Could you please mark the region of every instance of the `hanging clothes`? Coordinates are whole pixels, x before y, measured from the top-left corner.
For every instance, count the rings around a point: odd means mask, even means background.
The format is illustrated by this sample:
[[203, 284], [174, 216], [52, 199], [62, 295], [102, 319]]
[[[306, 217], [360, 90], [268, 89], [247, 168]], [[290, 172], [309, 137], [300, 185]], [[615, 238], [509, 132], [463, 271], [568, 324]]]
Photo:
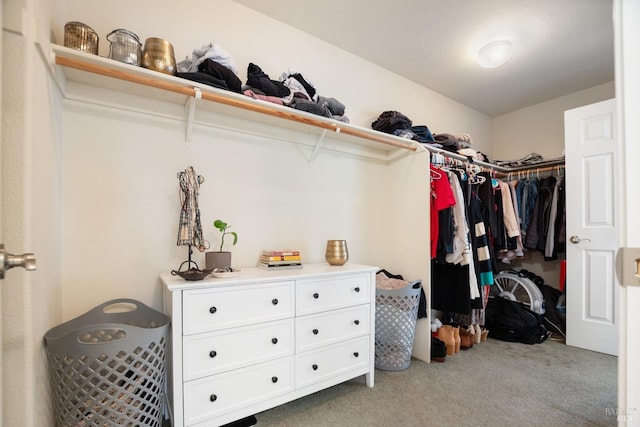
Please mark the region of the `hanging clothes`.
[[[484, 325], [485, 310], [497, 270], [496, 259], [508, 263], [525, 255], [525, 248], [542, 252], [546, 260], [556, 259], [565, 248], [564, 235], [566, 227], [566, 209], [564, 201], [564, 179], [551, 176], [541, 178], [537, 176], [508, 182], [495, 178], [488, 172], [482, 171], [475, 165], [467, 166], [463, 169], [439, 160], [443, 168], [431, 167], [431, 245], [432, 249], [431, 270], [431, 284], [432, 308], [443, 312], [443, 319], [467, 326]], [[445, 183], [450, 185], [450, 194], [445, 187]]]
[[564, 179], [558, 179], [555, 184], [551, 204], [551, 209], [549, 218], [549, 222], [544, 254], [545, 260], [549, 261], [558, 259], [558, 254], [563, 247], [560, 240], [565, 238], [559, 233], [562, 228], [563, 213], [565, 209], [564, 184]]
[[[432, 308], [445, 312], [447, 316], [462, 324], [468, 325], [483, 324], [484, 310], [488, 296], [488, 286], [493, 283], [493, 266], [486, 221], [490, 216], [488, 208], [478, 195], [480, 184], [487, 182], [487, 177], [470, 174], [454, 168], [455, 173], [448, 174], [449, 183], [456, 203], [448, 209], [451, 213], [453, 227], [451, 248], [445, 245], [438, 245], [436, 256], [432, 258], [432, 276], [431, 280]], [[438, 212], [438, 216], [431, 216], [439, 221], [438, 243], [448, 240], [442, 236], [450, 227], [442, 227], [442, 219], [449, 221], [449, 217], [443, 214], [443, 210]]]
[[[440, 212], [449, 208], [455, 204], [455, 199], [446, 173], [431, 164], [430, 169], [431, 182], [430, 203], [431, 218], [436, 219], [440, 217]], [[431, 220], [431, 258], [435, 258], [437, 254], [438, 250], [439, 233], [440, 223], [438, 220]]]

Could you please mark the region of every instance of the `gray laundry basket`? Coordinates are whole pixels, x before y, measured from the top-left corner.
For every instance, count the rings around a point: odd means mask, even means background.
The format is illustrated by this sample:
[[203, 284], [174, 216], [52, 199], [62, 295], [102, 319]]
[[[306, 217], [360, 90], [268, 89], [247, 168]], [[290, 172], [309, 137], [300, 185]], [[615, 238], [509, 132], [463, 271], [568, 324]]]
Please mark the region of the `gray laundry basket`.
[[375, 348], [375, 365], [377, 369], [394, 371], [408, 368], [410, 363], [417, 319], [420, 298], [421, 280], [416, 280], [403, 288], [391, 290], [387, 289], [376, 289]]
[[[130, 299], [116, 299], [104, 303], [84, 314], [49, 330], [44, 336], [49, 369], [51, 392], [56, 426], [158, 426], [162, 424], [166, 353], [170, 318], [138, 301]], [[121, 311], [126, 307], [130, 311]]]

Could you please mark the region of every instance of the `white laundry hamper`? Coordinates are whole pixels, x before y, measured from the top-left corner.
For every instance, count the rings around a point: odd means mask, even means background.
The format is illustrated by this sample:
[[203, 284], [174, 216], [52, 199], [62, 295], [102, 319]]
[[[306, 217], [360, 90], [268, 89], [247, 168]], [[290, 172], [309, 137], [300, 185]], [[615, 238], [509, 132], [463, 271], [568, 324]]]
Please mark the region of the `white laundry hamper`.
[[[84, 314], [49, 330], [44, 337], [49, 370], [51, 394], [56, 426], [162, 426], [167, 344], [170, 318], [138, 301], [130, 299], [116, 299], [104, 303]], [[124, 307], [129, 311], [115, 311]]]
[[417, 280], [400, 289], [376, 289], [375, 343], [375, 365], [377, 369], [394, 371], [408, 368], [410, 364], [420, 299], [421, 280]]

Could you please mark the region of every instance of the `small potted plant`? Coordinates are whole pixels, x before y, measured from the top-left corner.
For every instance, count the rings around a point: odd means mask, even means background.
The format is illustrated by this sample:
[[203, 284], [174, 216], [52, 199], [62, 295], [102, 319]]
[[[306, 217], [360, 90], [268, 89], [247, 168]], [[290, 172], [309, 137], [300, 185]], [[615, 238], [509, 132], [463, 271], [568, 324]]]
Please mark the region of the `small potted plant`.
[[238, 236], [236, 232], [228, 230], [232, 227], [222, 220], [216, 219], [213, 224], [216, 229], [221, 232], [221, 240], [219, 250], [207, 252], [205, 255], [206, 268], [212, 270], [216, 269], [219, 271], [223, 269], [231, 270], [231, 252], [227, 251], [223, 251], [226, 236], [228, 235], [233, 236], [233, 240], [232, 245], [236, 245], [238, 240]]

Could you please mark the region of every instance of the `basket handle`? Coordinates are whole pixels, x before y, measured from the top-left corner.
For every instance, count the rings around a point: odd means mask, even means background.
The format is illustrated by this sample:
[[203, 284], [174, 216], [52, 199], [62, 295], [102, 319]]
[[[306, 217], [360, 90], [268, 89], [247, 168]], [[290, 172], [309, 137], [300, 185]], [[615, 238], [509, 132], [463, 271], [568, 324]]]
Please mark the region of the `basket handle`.
[[[135, 300], [131, 299], [122, 298], [108, 301], [96, 307], [95, 310], [100, 310], [104, 314], [128, 312], [134, 312], [139, 310], [139, 302]], [[108, 309], [119, 305], [125, 307], [133, 308], [129, 310], [115, 311], [111, 311]]]
[[[87, 321], [94, 323], [102, 323], [121, 322], [128, 323], [141, 318], [158, 318], [159, 315], [163, 317], [166, 316], [152, 309], [143, 303], [134, 299], [126, 298], [119, 298], [104, 302], [85, 314]], [[109, 311], [109, 308], [117, 305], [128, 306], [132, 310]]]

